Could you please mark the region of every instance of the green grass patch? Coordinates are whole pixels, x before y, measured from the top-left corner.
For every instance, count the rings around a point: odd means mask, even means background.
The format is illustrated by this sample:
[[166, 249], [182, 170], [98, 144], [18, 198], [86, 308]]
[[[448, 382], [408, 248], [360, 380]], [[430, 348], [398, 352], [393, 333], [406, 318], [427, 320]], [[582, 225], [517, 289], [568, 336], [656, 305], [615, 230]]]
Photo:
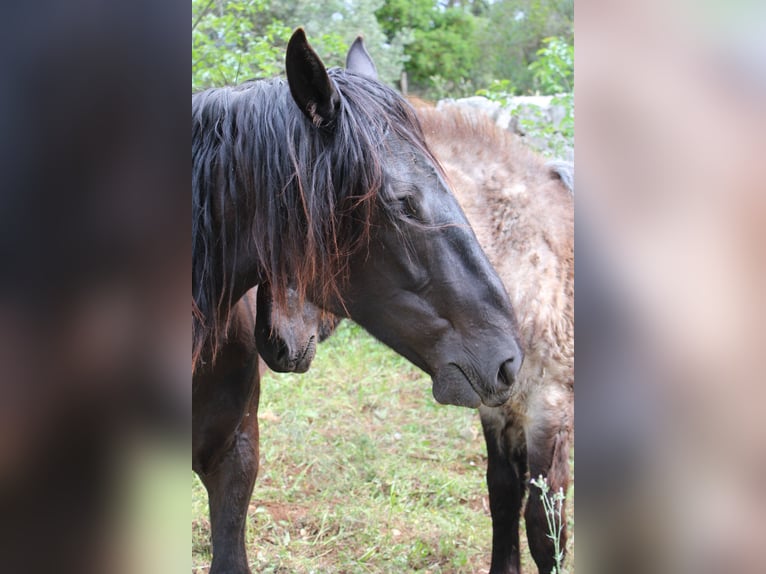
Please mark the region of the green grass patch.
[[[469, 409], [440, 405], [432, 398], [430, 378], [350, 322], [344, 321], [332, 338], [321, 345], [310, 371], [305, 375], [268, 373], [263, 377], [259, 416], [261, 436], [261, 466], [248, 515], [247, 550], [253, 572], [270, 573], [476, 573], [489, 571], [491, 528], [485, 481], [486, 451], [477, 412]], [[192, 486], [192, 547], [194, 572], [206, 573], [210, 563], [207, 500], [204, 488], [194, 474]], [[523, 567], [530, 572], [536, 571], [523, 541]]]

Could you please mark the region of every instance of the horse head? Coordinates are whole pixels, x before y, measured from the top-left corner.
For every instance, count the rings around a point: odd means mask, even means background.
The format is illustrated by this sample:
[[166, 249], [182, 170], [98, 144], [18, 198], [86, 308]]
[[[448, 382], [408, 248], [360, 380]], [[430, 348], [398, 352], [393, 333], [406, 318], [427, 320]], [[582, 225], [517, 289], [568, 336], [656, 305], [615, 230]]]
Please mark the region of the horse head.
[[[504, 286], [489, 263], [428, 146], [414, 110], [401, 95], [377, 80], [376, 68], [359, 37], [349, 50], [346, 69], [327, 69], [308, 42], [301, 28], [289, 40], [286, 56], [287, 85], [281, 80], [247, 82], [239, 86], [206, 90], [192, 95], [192, 228], [193, 364], [206, 354], [214, 360], [223, 343], [232, 307], [246, 291], [257, 285], [268, 291], [280, 317], [289, 315], [288, 286], [295, 286], [299, 303], [306, 299], [332, 314], [351, 318], [373, 335], [432, 376], [434, 396], [439, 402], [465, 406], [496, 405], [506, 402], [523, 357], [517, 339], [514, 315]], [[310, 347], [300, 347], [304, 359], [309, 356]], [[287, 360], [288, 367], [303, 368], [301, 364]]]
[[[359, 37], [348, 52], [346, 73], [329, 74], [302, 34], [295, 33], [287, 50], [287, 77], [294, 100], [313, 125], [337, 137], [345, 137], [347, 129], [369, 129], [362, 120], [387, 120], [369, 149], [363, 149], [358, 161], [376, 164], [380, 171], [380, 185], [365, 247], [350, 256], [346, 281], [342, 285], [342, 297], [317, 296], [315, 301], [336, 314], [351, 317], [365, 329], [433, 377], [433, 395], [441, 403], [474, 407], [501, 404], [507, 399], [523, 358], [516, 334], [515, 320], [505, 288], [481, 249], [471, 227], [450, 190], [440, 166], [426, 146], [416, 115], [402, 97], [378, 83], [375, 66]], [[309, 298], [316, 293], [309, 288]]]

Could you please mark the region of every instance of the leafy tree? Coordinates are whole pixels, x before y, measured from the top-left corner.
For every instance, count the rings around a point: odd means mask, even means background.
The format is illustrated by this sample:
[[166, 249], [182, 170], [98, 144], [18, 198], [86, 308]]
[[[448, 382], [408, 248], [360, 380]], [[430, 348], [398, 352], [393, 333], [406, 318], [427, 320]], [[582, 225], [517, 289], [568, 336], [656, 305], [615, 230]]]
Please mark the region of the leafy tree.
[[537, 51], [538, 59], [530, 64], [527, 69], [532, 72], [535, 85], [541, 93], [554, 95], [573, 92], [574, 84], [574, 46], [566, 42], [563, 38], [550, 37], [543, 40], [544, 47]]
[[474, 71], [480, 54], [476, 37], [481, 28], [480, 20], [472, 13], [471, 6], [480, 4], [467, 2], [462, 5], [450, 1], [446, 6], [438, 0], [387, 0], [376, 13], [381, 26], [389, 38], [404, 31], [409, 33], [404, 50], [408, 58], [405, 67], [413, 92], [432, 97], [440, 97], [450, 93], [460, 92], [464, 95], [473, 91]]
[[[475, 39], [476, 25], [475, 18], [460, 8], [452, 8], [436, 14], [431, 29], [415, 31], [414, 40], [407, 48], [411, 59], [406, 66], [413, 84], [423, 88], [436, 79], [446, 80], [446, 86], [450, 92], [467, 91], [472, 89], [467, 87], [470, 83], [476, 63], [480, 55]], [[447, 94], [437, 94], [442, 96]]]
[[235, 83], [254, 77], [267, 77], [279, 73], [283, 68], [284, 49], [291, 30], [282, 23], [270, 17], [267, 0], [192, 0], [192, 89]]
[[433, 24], [433, 19], [436, 9], [436, 0], [386, 0], [375, 13], [380, 26], [390, 41], [402, 30], [428, 30]]
[[[554, 122], [551, 112], [534, 104], [523, 104], [514, 108], [514, 113], [518, 118], [518, 125], [526, 136], [526, 140], [531, 146], [547, 156], [565, 158], [569, 156], [574, 147], [574, 48], [562, 38], [554, 37], [543, 39], [544, 47], [538, 50], [538, 58], [528, 66], [535, 83], [543, 94], [553, 96], [550, 100], [549, 109], [561, 111]], [[479, 90], [476, 93], [498, 102], [504, 107], [512, 105], [514, 89], [509, 80], [496, 80], [488, 88]]]
[[[294, 28], [303, 26], [314, 46], [328, 65], [342, 66], [348, 46], [359, 33], [363, 34], [383, 81], [396, 86], [403, 70], [407, 71], [411, 92], [431, 98], [466, 95], [500, 80], [516, 94], [550, 91], [550, 81], [571, 82], [571, 78], [543, 77], [550, 64], [538, 68], [533, 65], [541, 56], [545, 38], [561, 37], [562, 45], [547, 46], [551, 50], [572, 45], [573, 0], [327, 0], [321, 3], [313, 0], [192, 0], [192, 89], [239, 82], [254, 77], [268, 77], [283, 73], [285, 46]], [[563, 51], [558, 51], [559, 59], [570, 57]]]
[[285, 48], [293, 29], [303, 25], [312, 44], [328, 66], [344, 66], [346, 50], [357, 35], [364, 35], [367, 47], [376, 63], [381, 80], [392, 84], [398, 80], [405, 59], [402, 39], [387, 40], [375, 17], [375, 12], [382, 4], [383, 0], [331, 0], [320, 2], [301, 0], [288, 2], [284, 0], [192, 0], [192, 88], [198, 89], [210, 86], [234, 83], [255, 77], [269, 77], [283, 73]]
[[489, 25], [479, 39], [480, 49], [483, 55], [479, 62], [482, 67], [482, 76], [498, 79], [508, 79], [519, 93], [534, 93], [538, 88], [535, 82], [535, 70], [529, 66], [539, 57], [539, 51], [544, 45], [544, 38], [559, 37], [567, 45], [573, 44], [573, 31], [574, 5], [573, 0], [498, 0], [490, 5], [488, 12]]
[[321, 2], [314, 0], [271, 1], [273, 14], [292, 27], [303, 26], [317, 51], [328, 66], [344, 66], [348, 47], [359, 34], [365, 37], [365, 44], [375, 62], [380, 78], [391, 86], [398, 82], [403, 66], [405, 58], [403, 46], [405, 39], [400, 35], [395, 34], [390, 37], [385, 34], [374, 13], [383, 5], [384, 0], [325, 0]]

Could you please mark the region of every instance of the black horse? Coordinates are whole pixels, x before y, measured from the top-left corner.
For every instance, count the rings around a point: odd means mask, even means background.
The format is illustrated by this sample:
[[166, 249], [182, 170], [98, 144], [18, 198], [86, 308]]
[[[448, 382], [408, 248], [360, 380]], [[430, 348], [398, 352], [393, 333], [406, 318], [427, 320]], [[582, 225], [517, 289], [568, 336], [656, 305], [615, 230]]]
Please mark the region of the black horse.
[[326, 69], [300, 29], [291, 36], [286, 55], [287, 84], [280, 80], [249, 82], [236, 87], [209, 90], [192, 95], [193, 467], [209, 492], [213, 554], [211, 572], [249, 572], [244, 546], [245, 515], [258, 467], [258, 365], [250, 321], [236, 304], [249, 289], [259, 285], [268, 290], [275, 309], [287, 309], [287, 288], [293, 287], [300, 301], [306, 299], [335, 314], [349, 317], [432, 376], [434, 396], [439, 402], [472, 407], [504, 404], [522, 361], [508, 295], [478, 243], [428, 147], [413, 109], [399, 94], [377, 81], [375, 67], [359, 38], [349, 50], [346, 69]]

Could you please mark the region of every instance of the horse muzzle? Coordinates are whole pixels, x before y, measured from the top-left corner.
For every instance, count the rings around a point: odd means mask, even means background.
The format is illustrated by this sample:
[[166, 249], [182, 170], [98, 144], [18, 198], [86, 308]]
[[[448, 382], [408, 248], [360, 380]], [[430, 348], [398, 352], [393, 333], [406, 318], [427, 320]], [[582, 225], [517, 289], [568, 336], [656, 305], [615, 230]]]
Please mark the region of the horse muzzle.
[[259, 352], [270, 369], [279, 373], [303, 373], [307, 372], [312, 362], [316, 352], [316, 337], [312, 335], [305, 346], [296, 351], [280, 337], [276, 337], [268, 339], [268, 345], [263, 345], [259, 348]]
[[456, 363], [451, 363], [436, 372], [432, 378], [433, 385], [432, 390], [435, 399], [440, 403], [473, 408], [477, 408], [482, 404], [491, 407], [499, 406], [505, 403], [509, 398], [523, 361], [523, 353], [518, 349], [515, 354], [502, 362], [499, 367], [491, 375], [482, 377], [476, 369]]

